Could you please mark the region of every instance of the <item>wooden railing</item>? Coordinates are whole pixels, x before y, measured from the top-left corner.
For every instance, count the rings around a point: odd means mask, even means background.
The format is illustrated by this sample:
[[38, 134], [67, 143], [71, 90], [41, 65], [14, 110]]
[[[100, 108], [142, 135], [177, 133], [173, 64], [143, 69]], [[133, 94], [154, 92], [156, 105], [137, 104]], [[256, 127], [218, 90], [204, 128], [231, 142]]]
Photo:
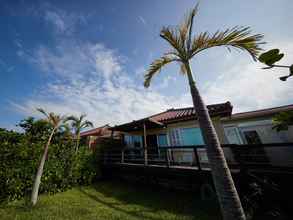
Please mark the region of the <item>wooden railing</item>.
[[[121, 163], [128, 164], [137, 164], [155, 166], [157, 165], [169, 167], [180, 166], [189, 167], [200, 170], [209, 169], [209, 164], [204, 145], [199, 145], [197, 146], [171, 146], [156, 148], [148, 147], [147, 151], [143, 148], [124, 148], [121, 150], [117, 150], [107, 151], [104, 156], [104, 163], [107, 164]], [[227, 162], [231, 168], [248, 167], [264, 167], [262, 168], [274, 167], [287, 168], [285, 167], [293, 168], [293, 143], [270, 143], [272, 144], [250, 145], [222, 145]], [[148, 154], [145, 158], [145, 151]], [[147, 158], [147, 163], [145, 160]]]

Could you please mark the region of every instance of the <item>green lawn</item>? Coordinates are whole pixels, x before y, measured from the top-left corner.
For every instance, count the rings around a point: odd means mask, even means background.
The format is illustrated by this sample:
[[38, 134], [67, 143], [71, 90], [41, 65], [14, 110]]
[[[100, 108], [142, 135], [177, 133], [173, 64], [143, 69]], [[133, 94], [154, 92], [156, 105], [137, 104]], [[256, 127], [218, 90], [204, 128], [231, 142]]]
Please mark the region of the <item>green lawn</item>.
[[50, 196], [46, 195], [42, 195], [39, 200], [37, 206], [31, 209], [24, 206], [24, 201], [18, 201], [12, 202], [0, 208], [0, 219], [6, 220], [15, 219], [33, 220], [48, 219], [99, 219], [104, 220], [111, 219], [144, 219], [157, 220], [180, 219], [208, 220], [220, 219], [220, 215], [219, 210], [215, 202], [204, 202], [199, 199], [199, 195], [195, 193], [172, 192], [165, 190], [152, 189], [144, 187], [136, 187], [133, 185], [114, 182], [103, 182], [92, 186], [76, 188], [65, 192]]

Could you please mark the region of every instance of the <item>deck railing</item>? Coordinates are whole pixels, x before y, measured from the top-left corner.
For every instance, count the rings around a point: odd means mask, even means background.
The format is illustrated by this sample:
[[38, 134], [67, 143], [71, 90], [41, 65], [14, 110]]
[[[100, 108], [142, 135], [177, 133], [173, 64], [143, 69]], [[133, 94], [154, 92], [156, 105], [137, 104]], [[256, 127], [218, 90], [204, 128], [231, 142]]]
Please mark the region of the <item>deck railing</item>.
[[[121, 150], [117, 150], [107, 151], [104, 156], [104, 163], [107, 164], [121, 163], [128, 164], [137, 164], [155, 166], [164, 166], [169, 167], [180, 166], [189, 167], [200, 170], [209, 169], [209, 163], [204, 145], [199, 145], [197, 146], [171, 146], [155, 148], [149, 147], [147, 149], [147, 161], [145, 161], [144, 152], [145, 154], [144, 148], [124, 148]], [[222, 145], [226, 159], [230, 167], [230, 168], [249, 167], [264, 167], [262, 168], [274, 167], [287, 168], [285, 167], [293, 168], [293, 143], [273, 143], [269, 144], [249, 145]]]

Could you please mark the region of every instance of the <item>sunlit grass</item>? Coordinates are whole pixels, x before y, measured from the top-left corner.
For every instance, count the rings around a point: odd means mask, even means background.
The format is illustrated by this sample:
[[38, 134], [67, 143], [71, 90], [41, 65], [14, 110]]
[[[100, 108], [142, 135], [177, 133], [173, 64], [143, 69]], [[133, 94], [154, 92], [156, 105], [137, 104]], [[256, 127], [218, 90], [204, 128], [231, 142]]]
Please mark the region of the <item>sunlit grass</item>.
[[76, 188], [65, 192], [50, 196], [46, 195], [42, 195], [35, 208], [29, 208], [24, 205], [24, 201], [16, 201], [0, 208], [0, 219], [7, 220], [13, 219], [22, 220], [57, 219], [126, 219], [146, 219], [157, 220], [180, 219], [208, 220], [220, 219], [220, 214], [216, 202], [204, 202], [199, 199], [199, 195], [195, 193], [173, 192], [165, 190], [152, 189], [148, 188], [114, 182], [103, 182], [92, 186]]

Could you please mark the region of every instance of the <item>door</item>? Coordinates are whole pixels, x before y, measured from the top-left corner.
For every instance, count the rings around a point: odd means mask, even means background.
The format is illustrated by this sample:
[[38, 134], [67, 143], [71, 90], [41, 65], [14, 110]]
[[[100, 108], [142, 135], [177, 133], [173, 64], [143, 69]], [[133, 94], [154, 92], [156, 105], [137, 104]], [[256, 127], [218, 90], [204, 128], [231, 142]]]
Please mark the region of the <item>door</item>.
[[149, 153], [150, 157], [152, 157], [157, 156], [158, 152], [158, 148], [157, 137], [156, 135], [147, 135], [146, 139], [147, 143], [148, 155]]

